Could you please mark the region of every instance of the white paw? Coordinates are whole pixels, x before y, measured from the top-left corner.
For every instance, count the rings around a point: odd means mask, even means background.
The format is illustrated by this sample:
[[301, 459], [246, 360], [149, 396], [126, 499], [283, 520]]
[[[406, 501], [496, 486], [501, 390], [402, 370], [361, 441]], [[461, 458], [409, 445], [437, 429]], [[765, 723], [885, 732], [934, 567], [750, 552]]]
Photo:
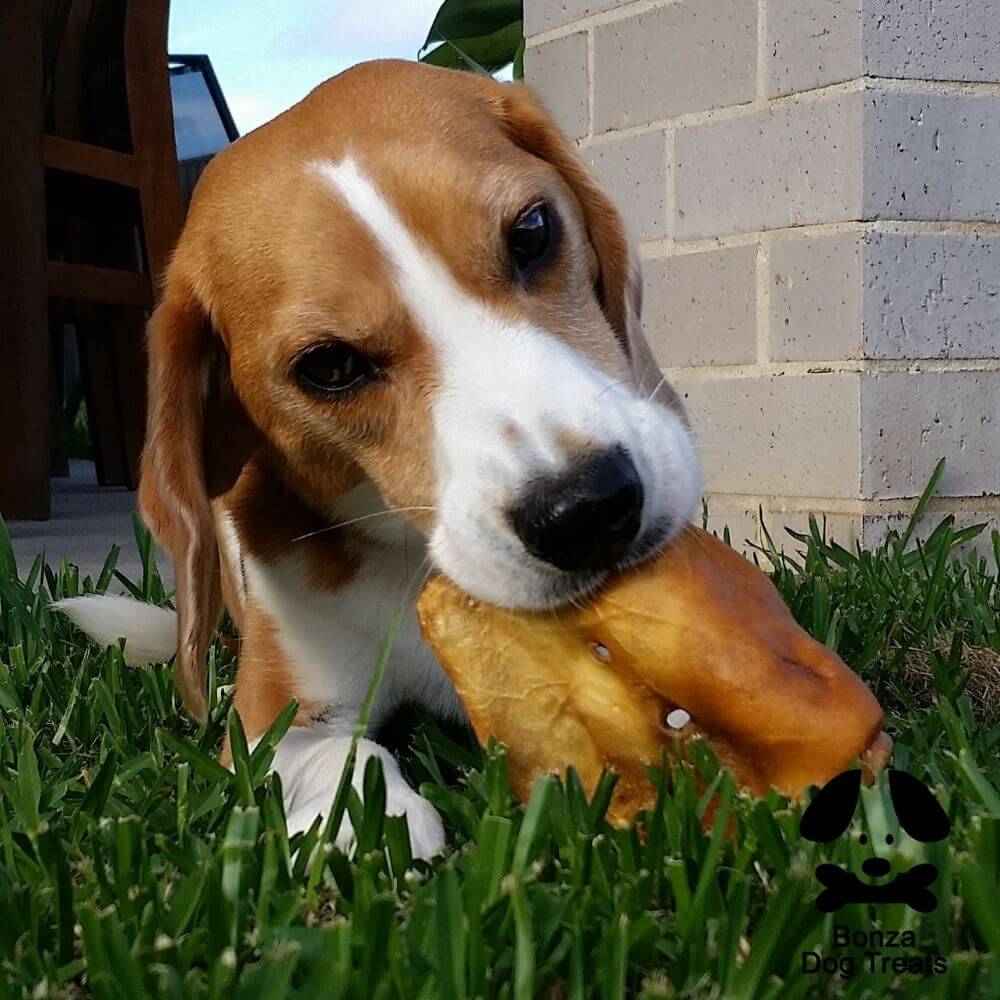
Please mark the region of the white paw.
[[387, 798], [386, 815], [405, 815], [408, 827], [411, 853], [414, 858], [427, 861], [443, 852], [445, 847], [445, 833], [441, 818], [435, 807], [427, 800], [404, 784], [401, 788], [397, 787]]
[[[331, 806], [350, 745], [349, 738], [325, 735], [319, 726], [288, 731], [277, 750], [273, 767], [281, 776], [285, 791], [287, 827], [290, 836], [308, 830], [319, 816], [324, 817]], [[369, 757], [378, 756], [382, 762], [386, 791], [386, 815], [406, 815], [409, 832], [411, 853], [415, 859], [429, 860], [443, 851], [445, 844], [443, 823], [436, 809], [406, 783], [394, 758], [385, 749], [369, 740], [361, 740], [359, 744], [353, 779], [354, 788], [361, 796], [365, 766]], [[349, 854], [354, 851], [356, 838], [349, 816], [345, 813], [334, 841], [337, 848]]]
[[[414, 859], [428, 861], [443, 852], [445, 845], [445, 833], [441, 818], [434, 806], [407, 786], [404, 791], [397, 789], [387, 797], [386, 810], [387, 816], [405, 815], [409, 832], [411, 854]], [[307, 831], [319, 816], [323, 818], [332, 801], [334, 791], [330, 792], [330, 801], [323, 802], [315, 800], [298, 804], [287, 813], [287, 827], [289, 836]], [[346, 854], [353, 854], [356, 844], [355, 832], [349, 817], [345, 813], [334, 840], [335, 846]]]

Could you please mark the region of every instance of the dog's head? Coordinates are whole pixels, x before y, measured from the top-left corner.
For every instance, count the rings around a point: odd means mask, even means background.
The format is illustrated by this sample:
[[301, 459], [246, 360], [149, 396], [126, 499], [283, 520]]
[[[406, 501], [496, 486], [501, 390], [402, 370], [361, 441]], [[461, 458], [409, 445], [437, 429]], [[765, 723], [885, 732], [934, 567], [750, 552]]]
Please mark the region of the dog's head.
[[263, 450], [287, 483], [318, 513], [333, 516], [336, 501], [365, 478], [427, 533], [435, 566], [478, 597], [509, 606], [541, 607], [562, 603], [660, 547], [692, 516], [701, 490], [698, 463], [680, 404], [661, 377], [639, 330], [641, 286], [638, 260], [617, 212], [527, 88], [402, 62], [359, 65], [317, 89], [304, 102], [219, 155], [202, 178], [150, 332], [150, 420], [141, 491], [142, 510], [174, 556], [182, 623], [180, 661], [200, 656], [212, 628], [197, 608], [219, 604], [208, 497], [227, 488], [250, 452]]
[[[850, 902], [903, 902], [915, 909], [926, 912], [934, 908], [937, 900], [928, 887], [937, 873], [931, 864], [919, 864], [899, 873], [888, 883], [865, 882], [855, 873], [830, 863], [818, 866], [817, 876], [825, 888], [817, 900], [817, 908], [831, 913]], [[895, 768], [888, 768], [890, 796], [900, 827], [916, 841], [927, 843], [943, 840], [950, 832], [950, 822], [946, 813], [925, 785], [909, 773]], [[859, 768], [840, 773], [819, 791], [802, 816], [799, 830], [803, 837], [814, 842], [831, 842], [845, 833], [851, 822], [860, 796], [862, 772]], [[863, 874], [874, 880], [891, 874], [890, 861], [874, 853], [861, 864]], [[862, 834], [861, 843], [867, 844], [867, 836]], [[891, 833], [886, 839], [891, 846], [893, 839]]]

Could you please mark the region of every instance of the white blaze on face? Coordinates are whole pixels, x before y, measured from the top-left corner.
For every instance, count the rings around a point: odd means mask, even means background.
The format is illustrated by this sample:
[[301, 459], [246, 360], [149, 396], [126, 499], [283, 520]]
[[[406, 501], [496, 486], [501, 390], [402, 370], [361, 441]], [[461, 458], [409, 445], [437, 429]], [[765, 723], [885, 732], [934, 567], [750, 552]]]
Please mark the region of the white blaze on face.
[[445, 265], [429, 248], [418, 243], [396, 212], [352, 158], [337, 163], [317, 162], [312, 168], [372, 234], [391, 267], [397, 292], [433, 349], [439, 365], [439, 391], [433, 403], [435, 438], [434, 468], [438, 491], [438, 515], [429, 546], [436, 566], [471, 594], [506, 606], [541, 607], [571, 598], [581, 582], [529, 555], [509, 524], [507, 510], [522, 490], [536, 477], [561, 471], [568, 457], [558, 438], [565, 435], [599, 448], [620, 445], [628, 450], [642, 480], [645, 502], [637, 544], [684, 524], [693, 514], [702, 487], [691, 435], [674, 411], [637, 397], [632, 389], [613, 380], [551, 333], [527, 322], [511, 321], [463, 290]]

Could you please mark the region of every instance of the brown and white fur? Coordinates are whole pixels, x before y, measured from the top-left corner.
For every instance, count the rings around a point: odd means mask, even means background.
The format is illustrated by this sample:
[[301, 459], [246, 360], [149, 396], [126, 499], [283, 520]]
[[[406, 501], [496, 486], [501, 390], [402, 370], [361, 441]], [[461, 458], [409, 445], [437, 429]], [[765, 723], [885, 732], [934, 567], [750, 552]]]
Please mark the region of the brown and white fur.
[[[531, 556], [510, 526], [508, 507], [533, 480], [558, 474], [590, 449], [624, 446], [644, 489], [641, 527], [622, 565], [659, 548], [691, 518], [700, 495], [699, 467], [682, 409], [654, 364], [639, 330], [640, 266], [617, 212], [527, 88], [395, 60], [361, 65], [325, 83], [295, 107], [216, 156], [200, 183], [149, 329], [149, 420], [139, 498], [143, 518], [174, 564], [177, 614], [112, 597], [64, 602], [64, 609], [99, 640], [125, 636], [127, 658], [145, 663], [175, 656], [175, 676], [187, 707], [199, 719], [206, 714], [204, 658], [225, 604], [243, 636], [234, 701], [249, 739], [258, 738], [293, 697], [299, 716], [276, 753], [292, 830], [302, 830], [329, 806], [387, 624], [398, 605], [407, 610], [371, 720], [374, 732], [401, 703], [418, 703], [447, 718], [463, 717], [454, 689], [418, 635], [413, 604], [428, 570], [442, 571], [472, 594], [510, 607], [540, 608], [565, 602], [596, 586], [613, 567], [568, 573]], [[336, 399], [305, 392], [293, 373], [302, 350], [333, 338], [378, 360], [378, 377]], [[505, 236], [518, 213], [540, 201], [558, 216], [562, 237], [552, 260], [528, 283], [513, 279]], [[365, 739], [356, 774], [373, 753], [385, 763], [389, 813], [407, 814], [415, 855], [428, 858], [443, 847], [443, 830], [435, 809], [406, 784], [390, 754]], [[346, 820], [339, 843], [352, 840]]]

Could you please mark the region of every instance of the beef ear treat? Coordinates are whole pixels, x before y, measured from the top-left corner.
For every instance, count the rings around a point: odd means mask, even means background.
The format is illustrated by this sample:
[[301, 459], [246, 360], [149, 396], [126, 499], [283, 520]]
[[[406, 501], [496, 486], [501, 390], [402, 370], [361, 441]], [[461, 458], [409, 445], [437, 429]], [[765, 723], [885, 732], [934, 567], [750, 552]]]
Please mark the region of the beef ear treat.
[[662, 747], [703, 736], [742, 786], [761, 794], [771, 787], [791, 796], [825, 782], [861, 757], [869, 769], [887, 761], [892, 743], [882, 731], [883, 711], [865, 684], [833, 653], [798, 627], [767, 575], [715, 537], [692, 527], [654, 560], [614, 578], [590, 601], [553, 612], [516, 612], [478, 602], [441, 576], [428, 581], [417, 605], [422, 632], [454, 683], [481, 742], [493, 735], [507, 744], [512, 790], [524, 800], [537, 776], [574, 767], [590, 792], [604, 767], [618, 772], [619, 780], [608, 818], [624, 824], [655, 799], [643, 765], [660, 761]]

